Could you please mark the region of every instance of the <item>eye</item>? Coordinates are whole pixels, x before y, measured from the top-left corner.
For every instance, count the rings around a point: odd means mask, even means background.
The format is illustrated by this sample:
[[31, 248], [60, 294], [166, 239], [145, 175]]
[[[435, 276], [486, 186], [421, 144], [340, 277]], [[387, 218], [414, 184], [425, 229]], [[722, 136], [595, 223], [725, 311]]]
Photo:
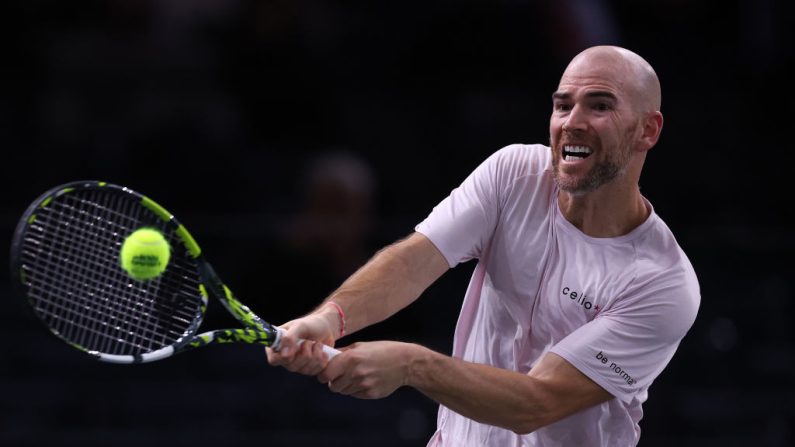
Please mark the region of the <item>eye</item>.
[[612, 110], [612, 105], [608, 103], [604, 102], [601, 102], [594, 104], [593, 108], [598, 111], [603, 112], [607, 111]]
[[571, 108], [570, 104], [559, 102], [553, 104], [553, 107], [555, 111], [564, 112], [569, 111]]

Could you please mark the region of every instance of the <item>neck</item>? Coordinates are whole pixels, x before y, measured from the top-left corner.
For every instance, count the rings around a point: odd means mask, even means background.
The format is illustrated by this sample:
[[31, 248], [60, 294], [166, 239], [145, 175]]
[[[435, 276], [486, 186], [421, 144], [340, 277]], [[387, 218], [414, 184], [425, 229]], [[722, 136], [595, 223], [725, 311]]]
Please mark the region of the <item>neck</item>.
[[650, 214], [650, 210], [647, 206], [641, 195], [637, 184], [625, 185], [618, 183], [607, 183], [594, 191], [583, 195], [575, 195], [560, 190], [558, 196], [558, 203], [563, 216], [578, 229], [588, 236], [602, 238], [617, 237], [627, 234], [644, 222]]

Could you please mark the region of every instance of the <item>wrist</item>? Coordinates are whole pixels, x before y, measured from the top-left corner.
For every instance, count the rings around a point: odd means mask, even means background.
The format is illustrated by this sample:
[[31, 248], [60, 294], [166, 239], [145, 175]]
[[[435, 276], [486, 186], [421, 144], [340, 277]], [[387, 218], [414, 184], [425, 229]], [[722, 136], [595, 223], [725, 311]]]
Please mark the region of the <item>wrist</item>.
[[405, 377], [404, 375], [403, 385], [418, 389], [421, 387], [422, 379], [428, 367], [432, 360], [433, 351], [420, 345], [412, 344], [406, 345]]
[[336, 340], [342, 337], [346, 334], [345, 319], [345, 313], [340, 305], [332, 301], [327, 301], [316, 311], [326, 321], [334, 340]]

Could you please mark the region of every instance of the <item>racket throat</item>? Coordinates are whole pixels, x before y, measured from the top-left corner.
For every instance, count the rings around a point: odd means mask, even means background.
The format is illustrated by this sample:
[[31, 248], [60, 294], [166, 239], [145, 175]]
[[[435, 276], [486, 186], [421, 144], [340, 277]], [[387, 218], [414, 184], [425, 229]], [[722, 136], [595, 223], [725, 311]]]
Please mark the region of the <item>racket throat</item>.
[[236, 299], [230, 289], [222, 282], [209, 263], [200, 259], [198, 264], [199, 270], [199, 274], [206, 287], [207, 292], [213, 295], [227, 310], [232, 316], [247, 327], [246, 331], [254, 331], [264, 335], [265, 340], [258, 340], [252, 343], [272, 345], [276, 344], [279, 337], [277, 329], [273, 326], [263, 320], [250, 310], [247, 306]]

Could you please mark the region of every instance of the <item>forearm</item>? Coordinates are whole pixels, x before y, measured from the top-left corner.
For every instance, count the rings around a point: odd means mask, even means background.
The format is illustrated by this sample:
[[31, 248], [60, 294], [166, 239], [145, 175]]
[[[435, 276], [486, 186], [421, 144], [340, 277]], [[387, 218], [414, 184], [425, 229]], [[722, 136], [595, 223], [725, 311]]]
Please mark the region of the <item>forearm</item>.
[[499, 426], [520, 433], [529, 433], [556, 420], [556, 413], [549, 403], [554, 401], [546, 388], [536, 379], [524, 374], [484, 365], [467, 362], [440, 354], [416, 345], [411, 345], [409, 355], [409, 369], [406, 384], [416, 389], [437, 402], [466, 417], [485, 424]]
[[[409, 237], [387, 247], [380, 251], [366, 264], [350, 277], [323, 302], [333, 301], [343, 309], [345, 314], [345, 332], [351, 333], [386, 319], [418, 298], [425, 289], [447, 270], [448, 266], [444, 258], [425, 236], [415, 233]], [[331, 318], [336, 318], [328, 306], [318, 308]]]

